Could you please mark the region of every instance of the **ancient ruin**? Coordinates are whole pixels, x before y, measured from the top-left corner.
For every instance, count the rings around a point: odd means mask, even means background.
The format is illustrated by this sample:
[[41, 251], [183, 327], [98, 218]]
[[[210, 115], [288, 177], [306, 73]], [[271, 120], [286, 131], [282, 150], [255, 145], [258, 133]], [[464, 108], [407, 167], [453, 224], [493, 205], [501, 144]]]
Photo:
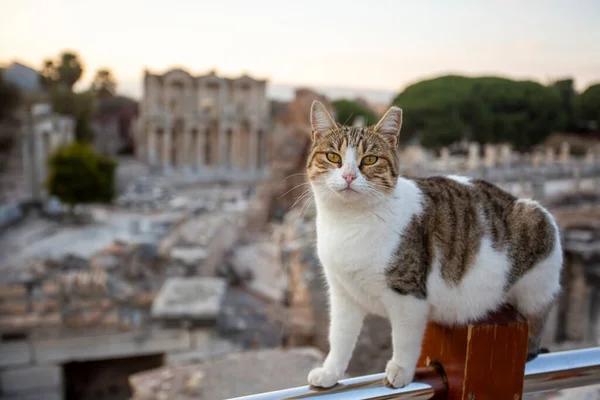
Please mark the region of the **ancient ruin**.
[[246, 75], [236, 78], [220, 77], [213, 71], [206, 75], [194, 76], [181, 69], [173, 69], [162, 74], [144, 73], [144, 93], [137, 125], [137, 156], [152, 166], [164, 171], [185, 170], [207, 180], [222, 180], [226, 181], [251, 180], [262, 176], [267, 166], [267, 145], [269, 133], [269, 112], [266, 94], [266, 81], [254, 79]]

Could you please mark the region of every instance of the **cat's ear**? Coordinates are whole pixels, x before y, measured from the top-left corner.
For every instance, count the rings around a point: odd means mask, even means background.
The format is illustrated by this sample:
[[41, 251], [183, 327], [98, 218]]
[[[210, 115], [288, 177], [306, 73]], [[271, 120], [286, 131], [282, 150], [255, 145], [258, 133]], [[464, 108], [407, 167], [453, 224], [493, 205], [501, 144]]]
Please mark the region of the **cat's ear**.
[[400, 131], [402, 124], [402, 110], [398, 107], [392, 106], [385, 114], [375, 126], [374, 131], [388, 141], [391, 145], [395, 147], [398, 143], [398, 139]]
[[312, 103], [310, 116], [312, 132], [312, 140], [314, 140], [319, 136], [331, 130], [335, 129], [337, 125], [334, 119], [329, 113], [324, 105], [316, 100]]

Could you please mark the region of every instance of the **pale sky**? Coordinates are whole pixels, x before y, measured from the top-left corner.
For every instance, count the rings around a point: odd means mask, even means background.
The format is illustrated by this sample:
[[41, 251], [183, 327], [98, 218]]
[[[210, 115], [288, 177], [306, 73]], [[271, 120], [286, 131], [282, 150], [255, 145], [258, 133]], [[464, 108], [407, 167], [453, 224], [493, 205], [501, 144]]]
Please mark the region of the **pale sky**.
[[86, 66], [84, 83], [88, 83], [96, 68], [109, 67], [117, 77], [121, 91], [137, 97], [141, 94], [141, 76], [145, 67], [158, 72], [175, 65], [183, 66], [192, 73], [203, 73], [213, 68], [229, 76], [244, 73], [267, 79], [272, 83], [378, 89], [395, 92], [420, 79], [450, 72], [471, 75], [498, 75], [539, 80], [544, 83], [560, 77], [573, 76], [579, 89], [600, 80], [600, 0], [318, 0], [287, 1], [263, 0], [93, 0], [0, 0], [0, 62], [7, 63], [17, 60], [37, 68], [45, 57], [54, 57], [63, 49], [77, 50]]

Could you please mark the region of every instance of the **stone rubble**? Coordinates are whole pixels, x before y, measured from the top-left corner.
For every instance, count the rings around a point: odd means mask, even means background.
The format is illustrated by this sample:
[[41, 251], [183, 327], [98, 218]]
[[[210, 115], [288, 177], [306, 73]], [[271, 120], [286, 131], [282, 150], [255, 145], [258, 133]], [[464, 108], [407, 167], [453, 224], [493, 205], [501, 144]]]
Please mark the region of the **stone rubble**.
[[158, 176], [150, 176], [146, 175], [138, 178], [129, 183], [117, 199], [117, 203], [120, 207], [125, 208], [148, 210], [152, 210], [165, 209], [173, 199], [175, 195], [174, 189], [170, 186], [165, 178]]
[[28, 264], [17, 269], [8, 271], [3, 277], [3, 283], [0, 287], [0, 306], [3, 316], [0, 320], [0, 330], [31, 329], [30, 325], [36, 321], [40, 324], [48, 317], [55, 315], [67, 327], [130, 325], [133, 321], [128, 318], [114, 318], [122, 309], [129, 310], [132, 315], [145, 314], [148, 306], [148, 297], [153, 297], [161, 284], [160, 273], [165, 264], [159, 258], [156, 248], [148, 244], [127, 244], [117, 242], [93, 255], [89, 260], [73, 255], [68, 255], [60, 259], [32, 259]]
[[130, 376], [130, 383], [134, 393], [132, 400], [203, 399], [223, 399], [306, 385], [306, 377], [309, 371], [323, 361], [323, 353], [307, 346], [290, 349], [264, 349], [233, 354], [198, 364], [183, 366], [171, 366]]
[[166, 281], [152, 305], [151, 312], [151, 316], [156, 320], [181, 320], [197, 322], [200, 321], [215, 323], [221, 306], [226, 288], [226, 282], [223, 278], [203, 277], [201, 278], [171, 278]]

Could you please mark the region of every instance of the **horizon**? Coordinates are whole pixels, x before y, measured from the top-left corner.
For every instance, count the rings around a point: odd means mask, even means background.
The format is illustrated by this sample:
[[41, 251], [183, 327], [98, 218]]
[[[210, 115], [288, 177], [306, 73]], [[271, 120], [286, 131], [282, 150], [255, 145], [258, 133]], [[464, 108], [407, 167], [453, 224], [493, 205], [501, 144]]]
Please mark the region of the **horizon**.
[[105, 1], [100, 9], [91, 1], [58, 0], [50, 4], [40, 0], [6, 0], [2, 6], [4, 11], [0, 16], [0, 53], [6, 63], [17, 61], [38, 70], [45, 58], [54, 58], [63, 50], [77, 51], [86, 70], [77, 88], [89, 86], [95, 70], [107, 66], [117, 80], [119, 93], [138, 99], [142, 96], [142, 75], [144, 69], [162, 72], [179, 65], [195, 75], [214, 69], [224, 76], [247, 75], [268, 80], [270, 98], [289, 99], [291, 87], [309, 87], [325, 93], [350, 93], [381, 103], [413, 83], [441, 75], [496, 76], [519, 80], [532, 80], [546, 84], [558, 79], [573, 78], [579, 91], [600, 80], [600, 24], [596, 23], [595, 16], [600, 15], [600, 1], [580, 0], [574, 3], [560, 0], [492, 0], [484, 4], [471, 0], [452, 5], [441, 0], [420, 4], [404, 4], [390, 0], [378, 0], [373, 3], [332, 1], [322, 5], [315, 0], [287, 4], [285, 9], [273, 0], [259, 0], [251, 5], [239, 0], [216, 2], [184, 0], [167, 4], [158, 0]]
[[[429, 76], [423, 76], [419, 79], [408, 83], [397, 90], [362, 87], [348, 87], [325, 85], [313, 85], [278, 82], [272, 82], [267, 79], [267, 96], [270, 100], [281, 101], [292, 101], [296, 89], [303, 88], [308, 88], [326, 96], [332, 100], [341, 99], [351, 99], [364, 98], [373, 105], [389, 105], [398, 94], [408, 87], [416, 83], [445, 76], [459, 75], [471, 78], [494, 77], [516, 80], [531, 80], [546, 86], [559, 79], [568, 79], [572, 76], [565, 76], [543, 81], [525, 77], [516, 77], [505, 74], [468, 74], [452, 71], [448, 71]], [[117, 94], [131, 98], [137, 101], [141, 100], [143, 93], [142, 75], [138, 81], [118, 82]], [[8, 67], [14, 63], [18, 63], [26, 67], [36, 69], [21, 60], [14, 59], [9, 62], [0, 61], [0, 67]], [[80, 80], [76, 85], [77, 90], [85, 90], [91, 83]], [[171, 68], [160, 71], [153, 71], [153, 73], [164, 73], [173, 68], [183, 68], [174, 64]], [[600, 79], [594, 80], [587, 86], [579, 89], [581, 91], [594, 84], [600, 84]], [[198, 75], [209, 72], [205, 71], [197, 73], [189, 71], [193, 75]], [[581, 86], [575, 80], [575, 87]], [[253, 78], [262, 78], [250, 74]], [[229, 77], [234, 75], [225, 75]]]

